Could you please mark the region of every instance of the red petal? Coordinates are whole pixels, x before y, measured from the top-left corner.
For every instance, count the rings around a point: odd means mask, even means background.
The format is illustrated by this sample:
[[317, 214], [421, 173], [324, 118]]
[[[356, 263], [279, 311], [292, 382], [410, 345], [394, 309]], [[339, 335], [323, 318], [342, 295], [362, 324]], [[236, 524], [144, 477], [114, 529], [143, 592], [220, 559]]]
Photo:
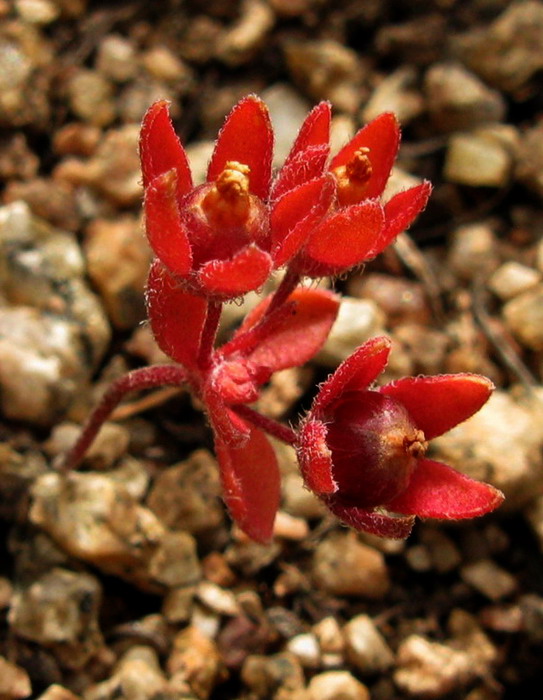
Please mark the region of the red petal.
[[187, 276], [191, 270], [192, 264], [192, 255], [187, 231], [181, 221], [177, 197], [177, 179], [175, 170], [170, 170], [156, 178], [146, 187], [144, 203], [146, 233], [151, 247], [159, 259], [173, 272], [182, 277]]
[[308, 181], [321, 176], [324, 172], [329, 154], [329, 147], [326, 145], [322, 146], [314, 146], [299, 154], [281, 169], [273, 186], [271, 196], [271, 200], [276, 200], [291, 190]]
[[382, 537], [397, 539], [404, 539], [408, 537], [412, 529], [414, 522], [414, 517], [400, 517], [379, 513], [375, 511], [343, 504], [340, 499], [333, 496], [324, 501], [334, 515], [347, 525], [357, 530], [367, 532]]
[[331, 454], [326, 442], [327, 430], [325, 424], [320, 421], [310, 420], [304, 423], [300, 431], [297, 452], [301, 471], [306, 487], [319, 495], [336, 493], [338, 487], [332, 476], [332, 466]]
[[297, 253], [319, 221], [326, 213], [331, 205], [335, 194], [335, 179], [329, 176], [325, 176], [305, 183], [288, 192], [276, 202], [272, 210], [270, 221], [272, 239], [274, 266], [279, 267], [283, 265]]
[[404, 514], [410, 514], [422, 517], [450, 520], [465, 519], [480, 516], [497, 508], [504, 500], [503, 494], [492, 486], [472, 479], [444, 464], [423, 458], [419, 463], [406, 490], [387, 505], [387, 509]]
[[328, 146], [330, 137], [331, 107], [330, 102], [321, 102], [312, 109], [304, 121], [291, 150], [285, 161], [285, 166], [289, 165], [292, 160], [311, 147], [318, 146]]
[[160, 261], [155, 259], [151, 266], [147, 286], [146, 302], [149, 319], [154, 336], [160, 348], [170, 357], [186, 367], [190, 368], [195, 367], [200, 338], [207, 311], [207, 302], [203, 298], [184, 291], [180, 287], [174, 276], [164, 267]]
[[495, 387], [488, 378], [473, 374], [462, 373], [449, 375], [406, 377], [379, 388], [379, 391], [396, 399], [405, 406], [417, 427], [421, 429], [429, 440], [446, 432], [475, 413], [486, 403]]
[[369, 156], [372, 167], [372, 173], [367, 185], [364, 195], [369, 199], [379, 197], [383, 192], [397, 154], [400, 140], [400, 128], [394, 113], [383, 113], [360, 130], [354, 137], [331, 161], [330, 170], [344, 165], [350, 161], [356, 151], [362, 147], [369, 147]]
[[385, 220], [385, 225], [382, 233], [377, 242], [375, 247], [372, 251], [373, 256], [377, 255], [390, 245], [396, 236], [408, 228], [416, 217], [425, 207], [432, 190], [431, 184], [426, 180], [424, 183], [397, 194], [384, 206]]
[[273, 146], [273, 131], [267, 107], [258, 97], [251, 95], [241, 100], [231, 111], [219, 133], [215, 148], [209, 165], [207, 177], [208, 182], [215, 181], [225, 167], [227, 161], [235, 161], [250, 166], [250, 191], [264, 200], [267, 196], [270, 184]]
[[226, 260], [211, 260], [202, 266], [198, 274], [201, 285], [209, 293], [222, 298], [232, 298], [256, 289], [266, 281], [271, 271], [272, 264], [270, 256], [255, 246], [251, 245], [239, 251], [233, 258]]
[[339, 366], [336, 370], [322, 385], [311, 409], [313, 413], [320, 415], [325, 412], [330, 403], [334, 401], [345, 391], [364, 391], [384, 369], [387, 363], [391, 345], [390, 340], [385, 336], [372, 338], [361, 346]]
[[384, 215], [382, 207], [379, 202], [373, 200], [346, 207], [322, 220], [313, 232], [304, 250], [304, 254], [321, 264], [328, 265], [338, 270], [343, 270], [363, 262], [371, 257], [371, 251], [383, 229], [384, 223]]
[[140, 156], [145, 189], [154, 178], [170, 170], [175, 170], [177, 177], [177, 195], [179, 200], [193, 188], [192, 180], [189, 163], [185, 152], [174, 130], [169, 114], [169, 107], [167, 101], [157, 101], [147, 111], [143, 120], [140, 136]]
[[250, 433], [248, 425], [230, 409], [226, 406], [219, 393], [215, 390], [213, 386], [208, 385], [204, 391], [203, 402], [217, 440], [219, 440], [225, 444], [237, 447], [244, 445], [249, 437]]
[[[294, 302], [294, 310], [282, 319], [248, 357], [252, 365], [265, 367], [273, 371], [303, 365], [317, 353], [324, 343], [335, 320], [339, 309], [339, 299], [334, 293], [324, 290], [299, 287], [288, 297], [287, 302]], [[243, 332], [253, 327], [264, 314], [271, 301], [270, 297], [263, 300], [248, 316], [238, 332]]]
[[216, 450], [220, 468], [224, 500], [233, 519], [248, 536], [261, 543], [269, 542], [272, 538], [273, 526], [280, 499], [280, 476], [275, 453], [263, 432], [250, 425], [250, 435], [246, 443], [241, 447], [229, 446], [219, 439], [216, 440]]

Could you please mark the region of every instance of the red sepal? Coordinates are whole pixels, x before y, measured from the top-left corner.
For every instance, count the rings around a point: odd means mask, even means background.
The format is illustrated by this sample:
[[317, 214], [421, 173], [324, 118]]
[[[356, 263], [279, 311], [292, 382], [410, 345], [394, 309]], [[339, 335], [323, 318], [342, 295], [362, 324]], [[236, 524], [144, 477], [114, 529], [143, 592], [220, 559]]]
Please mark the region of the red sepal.
[[416, 426], [424, 432], [426, 439], [430, 440], [448, 431], [477, 412], [488, 400], [494, 388], [493, 383], [485, 377], [473, 374], [460, 373], [448, 375], [406, 377], [380, 387], [379, 391], [392, 397], [405, 406]]
[[386, 507], [395, 512], [423, 517], [449, 520], [466, 519], [483, 515], [497, 508], [504, 500], [503, 494], [492, 486], [472, 479], [460, 473], [447, 465], [428, 459], [421, 459], [405, 491], [388, 503]]
[[275, 453], [264, 433], [256, 427], [248, 425], [249, 437], [242, 446], [227, 445], [220, 438], [216, 440], [216, 451], [219, 462], [224, 500], [232, 518], [247, 535], [257, 542], [266, 543], [272, 539], [273, 526], [280, 499], [280, 476]]
[[250, 170], [249, 176], [251, 192], [263, 199], [267, 197], [270, 185], [273, 147], [273, 131], [267, 107], [264, 102], [254, 95], [250, 95], [240, 100], [227, 117], [218, 137], [208, 170], [207, 182], [215, 181], [224, 169], [228, 161], [235, 161], [249, 166]]
[[140, 155], [144, 188], [158, 176], [173, 169], [177, 176], [177, 196], [180, 201], [193, 187], [189, 163], [186, 154], [174, 129], [169, 114], [169, 106], [167, 101], [157, 101], [147, 111], [143, 119], [140, 135]]
[[331, 109], [330, 103], [323, 101], [314, 107], [309, 113], [305, 119], [301, 127], [289, 154], [285, 161], [285, 166], [289, 165], [294, 159], [307, 149], [316, 146], [329, 145], [330, 135]]
[[183, 290], [175, 278], [164, 266], [159, 260], [155, 259], [151, 265], [147, 285], [146, 299], [147, 311], [153, 333], [157, 343], [163, 352], [176, 361], [188, 368], [195, 368], [201, 334], [207, 311], [207, 303], [204, 298], [191, 294]]
[[325, 218], [317, 226], [312, 233], [303, 253], [319, 263], [339, 271], [347, 269], [365, 261], [371, 257], [371, 251], [376, 241], [382, 232], [384, 224], [384, 215], [382, 205], [377, 200], [368, 200], [359, 204], [348, 206]]
[[342, 503], [340, 499], [332, 496], [324, 500], [326, 504], [333, 514], [345, 524], [357, 530], [367, 532], [381, 537], [385, 537], [395, 539], [404, 539], [408, 537], [412, 529], [414, 522], [414, 517], [400, 517], [381, 513], [368, 509], [356, 507]]
[[204, 264], [197, 273], [201, 285], [208, 293], [217, 297], [226, 299], [238, 296], [259, 288], [267, 279], [271, 271], [272, 265], [271, 257], [254, 245], [250, 245], [240, 251], [229, 260], [212, 260]]
[[332, 170], [349, 162], [356, 151], [362, 147], [369, 147], [369, 157], [372, 168], [372, 173], [365, 187], [363, 196], [368, 199], [379, 197], [383, 192], [397, 154], [400, 140], [400, 128], [394, 113], [383, 113], [357, 132], [351, 141], [343, 147], [333, 159], [329, 167]]
[[[293, 311], [285, 316], [268, 331], [264, 340], [246, 357], [252, 365], [264, 367], [274, 372], [282, 369], [303, 365], [313, 357], [323, 345], [336, 318], [339, 308], [339, 299], [334, 293], [324, 290], [299, 287], [287, 298], [287, 303], [294, 303]], [[271, 301], [271, 296], [261, 302], [246, 318], [237, 333], [242, 333], [254, 327], [264, 314]]]
[[153, 179], [145, 190], [144, 208], [145, 214], [145, 227], [150, 246], [158, 258], [173, 272], [181, 277], [185, 277], [190, 273], [192, 265], [192, 255], [187, 231], [181, 221], [177, 197], [177, 178], [175, 170], [170, 170]]
[[380, 253], [394, 241], [395, 237], [408, 228], [416, 217], [425, 207], [432, 190], [432, 185], [426, 181], [419, 185], [399, 193], [390, 199], [384, 207], [385, 223], [382, 233], [371, 252], [372, 258]]
[[300, 250], [319, 221], [326, 214], [332, 203], [335, 192], [335, 179], [329, 176], [325, 176], [305, 183], [288, 192], [275, 203], [271, 212], [270, 224], [272, 239], [274, 266], [279, 267], [285, 264]]
[[339, 365], [335, 372], [322, 384], [313, 404], [311, 411], [313, 414], [321, 416], [331, 404], [346, 391], [362, 391], [368, 387], [386, 367], [391, 346], [391, 341], [385, 335], [371, 339], [358, 348], [355, 352]]
[[308, 181], [319, 177], [324, 173], [329, 154], [329, 146], [324, 145], [320, 146], [313, 146], [300, 153], [286, 165], [282, 167], [272, 188], [270, 200], [277, 200], [290, 191]]
[[310, 419], [303, 424], [299, 433], [299, 442], [297, 446], [297, 452], [302, 476], [307, 487], [318, 495], [331, 494], [337, 492], [338, 486], [333, 477], [331, 453], [326, 442], [327, 429], [325, 424], [320, 421]]

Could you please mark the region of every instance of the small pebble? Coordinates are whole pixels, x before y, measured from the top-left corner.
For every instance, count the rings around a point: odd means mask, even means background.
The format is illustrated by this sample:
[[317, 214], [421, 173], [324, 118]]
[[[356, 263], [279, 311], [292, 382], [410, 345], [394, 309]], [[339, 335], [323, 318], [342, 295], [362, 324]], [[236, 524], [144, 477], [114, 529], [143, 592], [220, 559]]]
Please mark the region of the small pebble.
[[286, 643], [285, 650], [295, 655], [298, 659], [304, 668], [314, 669], [319, 668], [320, 662], [320, 648], [316, 636], [311, 633], [307, 633], [294, 636]]
[[488, 283], [491, 290], [503, 301], [507, 301], [532, 288], [541, 280], [542, 276], [540, 272], [532, 268], [514, 261], [507, 261], [500, 266], [492, 275]]
[[372, 619], [367, 615], [357, 615], [348, 622], [343, 628], [343, 632], [346, 642], [345, 648], [347, 660], [362, 674], [372, 675], [382, 673], [392, 666], [394, 661], [394, 656], [392, 651], [383, 636], [377, 628]]
[[508, 149], [501, 143], [489, 135], [473, 133], [466, 134], [460, 133], [450, 137], [444, 167], [443, 176], [447, 181], [473, 187], [504, 187], [510, 180], [512, 164], [512, 158]]
[[312, 678], [308, 686], [309, 694], [309, 700], [370, 700], [370, 694], [369, 689], [347, 671], [330, 671], [318, 674]]
[[511, 574], [500, 567], [491, 560], [485, 559], [473, 563], [467, 564], [460, 569], [460, 574], [463, 580], [469, 584], [481, 593], [493, 601], [499, 600], [509, 596], [516, 590], [516, 583], [515, 579]]
[[527, 291], [523, 292], [506, 303], [503, 308], [503, 316], [507, 327], [520, 341], [527, 348], [538, 351], [543, 350], [543, 284], [540, 283]]
[[380, 599], [386, 595], [390, 584], [387, 569], [383, 555], [374, 549], [360, 542], [353, 532], [330, 535], [318, 544], [313, 557], [312, 568], [313, 579], [317, 587], [332, 595], [363, 597], [374, 599]]
[[3, 700], [18, 700], [30, 696], [32, 691], [30, 679], [26, 671], [22, 668], [12, 663], [2, 656], [0, 656], [0, 697]]

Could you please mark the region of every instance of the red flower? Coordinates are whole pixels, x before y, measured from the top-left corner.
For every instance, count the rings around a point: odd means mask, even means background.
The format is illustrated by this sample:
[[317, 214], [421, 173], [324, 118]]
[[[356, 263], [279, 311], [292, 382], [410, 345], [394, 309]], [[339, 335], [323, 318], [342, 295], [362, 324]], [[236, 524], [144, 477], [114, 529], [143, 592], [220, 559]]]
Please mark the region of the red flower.
[[266, 105], [256, 97], [249, 96], [237, 104], [227, 118], [218, 138], [208, 169], [206, 184], [194, 188], [186, 154], [175, 133], [164, 101], [153, 104], [144, 117], [140, 141], [140, 149], [145, 195], [144, 203], [147, 235], [155, 254], [189, 291], [219, 298], [231, 298], [261, 286], [267, 279], [272, 268], [272, 260], [269, 253], [269, 229], [265, 201], [270, 187], [273, 134]]
[[[302, 250], [292, 264], [299, 274], [315, 277], [338, 274], [375, 256], [386, 248], [400, 232], [408, 227], [425, 206], [431, 191], [431, 185], [428, 181], [397, 194], [384, 204], [380, 201], [397, 154], [400, 140], [400, 128], [395, 116], [389, 113], [382, 114], [357, 132], [353, 139], [334, 156], [328, 165], [329, 144], [330, 104], [321, 102], [308, 116], [285, 164], [272, 187], [272, 197], [293, 197], [298, 189], [304, 187], [310, 190], [310, 182], [321, 181], [327, 173], [326, 182], [333, 183], [333, 195], [328, 198], [329, 214], [323, 218], [322, 212], [303, 245]], [[284, 235], [280, 228], [277, 234], [273, 215], [272, 232], [280, 238]]]
[[349, 526], [383, 536], [402, 538], [409, 534], [415, 516], [451, 520], [470, 518], [490, 512], [502, 502], [503, 494], [491, 486], [471, 479], [448, 466], [425, 457], [429, 440], [447, 431], [479, 410], [489, 397], [493, 387], [490, 381], [478, 375], [466, 374], [405, 378], [375, 389], [368, 388], [385, 366], [390, 349], [390, 342], [385, 336], [368, 341], [341, 365], [322, 386], [300, 431], [297, 450], [302, 473], [308, 487], [317, 493], [335, 515]]

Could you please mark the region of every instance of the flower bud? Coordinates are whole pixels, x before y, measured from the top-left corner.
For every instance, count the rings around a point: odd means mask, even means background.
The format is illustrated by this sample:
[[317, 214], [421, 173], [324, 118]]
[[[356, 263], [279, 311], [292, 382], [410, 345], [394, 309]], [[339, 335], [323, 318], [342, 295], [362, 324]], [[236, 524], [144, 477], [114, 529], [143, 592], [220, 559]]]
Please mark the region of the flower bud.
[[373, 507], [387, 502], [402, 492], [407, 486], [419, 459], [424, 456], [427, 446], [423, 432], [416, 427], [405, 407], [395, 399], [375, 391], [354, 391], [344, 394], [327, 421], [327, 445], [331, 452], [333, 475], [344, 503], [364, 507]]

